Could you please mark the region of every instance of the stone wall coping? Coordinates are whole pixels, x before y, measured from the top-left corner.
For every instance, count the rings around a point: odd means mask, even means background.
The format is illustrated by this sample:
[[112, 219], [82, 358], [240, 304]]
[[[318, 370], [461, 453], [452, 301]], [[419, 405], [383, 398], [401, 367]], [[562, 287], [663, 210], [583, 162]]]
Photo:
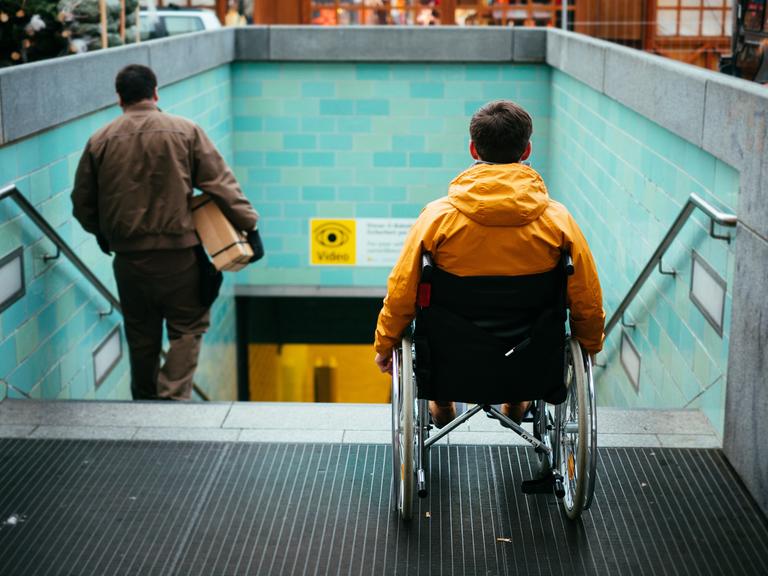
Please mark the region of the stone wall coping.
[[[705, 118], [720, 118], [724, 114], [710, 108], [722, 104], [722, 98], [707, 102], [708, 90], [747, 96], [759, 106], [768, 106], [768, 91], [759, 85], [597, 39], [555, 29], [355, 26], [347, 27], [276, 26], [250, 26], [197, 33], [45, 61], [0, 70], [0, 144], [12, 142], [114, 104], [113, 74], [126, 64], [134, 62], [150, 65], [156, 70], [161, 87], [233, 61], [376, 62], [545, 63], [581, 81], [740, 169], [742, 161], [726, 148], [733, 128], [723, 123], [704, 126]], [[73, 85], [73, 90], [61, 91], [61, 85]]]

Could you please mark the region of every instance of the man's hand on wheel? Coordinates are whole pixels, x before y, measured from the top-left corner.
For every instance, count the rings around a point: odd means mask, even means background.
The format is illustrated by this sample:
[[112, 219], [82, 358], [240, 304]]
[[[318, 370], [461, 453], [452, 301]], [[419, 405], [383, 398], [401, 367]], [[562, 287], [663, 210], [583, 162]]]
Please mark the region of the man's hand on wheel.
[[382, 373], [392, 374], [392, 356], [390, 355], [385, 356], [377, 353], [375, 358], [375, 362], [378, 367]]

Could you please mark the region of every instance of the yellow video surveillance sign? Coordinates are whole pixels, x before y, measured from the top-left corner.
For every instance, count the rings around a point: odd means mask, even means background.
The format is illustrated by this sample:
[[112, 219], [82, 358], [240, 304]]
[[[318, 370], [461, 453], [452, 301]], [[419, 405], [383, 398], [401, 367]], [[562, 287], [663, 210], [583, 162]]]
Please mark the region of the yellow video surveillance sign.
[[310, 219], [310, 265], [341, 266], [390, 267], [395, 264], [414, 219], [398, 218], [359, 218], [355, 219]]
[[356, 265], [356, 221], [352, 219], [310, 219], [310, 257], [312, 265]]

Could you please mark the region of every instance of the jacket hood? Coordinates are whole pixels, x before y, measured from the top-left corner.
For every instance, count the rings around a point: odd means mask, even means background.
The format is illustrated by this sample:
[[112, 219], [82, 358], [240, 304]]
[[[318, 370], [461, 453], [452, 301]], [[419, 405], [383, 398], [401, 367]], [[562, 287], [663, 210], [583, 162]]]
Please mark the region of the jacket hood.
[[457, 176], [449, 186], [449, 200], [452, 205], [470, 219], [484, 226], [523, 226], [537, 219], [547, 208], [549, 199], [546, 187], [540, 175], [530, 167], [518, 163], [510, 164], [492, 164], [478, 163]]

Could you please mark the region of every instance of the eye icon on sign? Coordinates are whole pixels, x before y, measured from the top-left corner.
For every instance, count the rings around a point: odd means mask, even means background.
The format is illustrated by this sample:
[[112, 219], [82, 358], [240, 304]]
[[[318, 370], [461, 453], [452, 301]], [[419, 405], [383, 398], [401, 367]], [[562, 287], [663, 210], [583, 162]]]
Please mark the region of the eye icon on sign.
[[342, 225], [335, 223], [329, 223], [321, 226], [314, 232], [315, 240], [320, 244], [328, 248], [334, 248], [341, 247], [349, 241], [351, 235], [349, 229]]

